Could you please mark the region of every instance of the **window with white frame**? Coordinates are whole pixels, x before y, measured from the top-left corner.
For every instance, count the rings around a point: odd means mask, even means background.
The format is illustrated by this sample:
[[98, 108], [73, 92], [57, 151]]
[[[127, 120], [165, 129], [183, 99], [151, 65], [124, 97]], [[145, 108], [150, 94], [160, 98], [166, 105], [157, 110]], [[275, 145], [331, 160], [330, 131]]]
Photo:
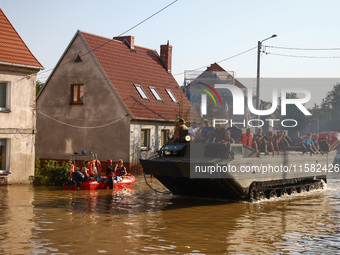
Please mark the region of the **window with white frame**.
[[3, 111], [8, 110], [8, 104], [7, 106], [8, 98], [8, 84], [3, 82], [1, 82], [0, 85], [0, 111]]
[[3, 170], [1, 171], [6, 171], [6, 157], [7, 159], [6, 151], [7, 151], [6, 147], [7, 143], [6, 139], [0, 139], [0, 171]]
[[142, 99], [146, 100], [150, 99], [148, 97], [141, 86], [142, 85], [134, 84], [135, 87]]
[[149, 88], [152, 93], [156, 99], [156, 100], [161, 101], [162, 101], [162, 99], [158, 93], [155, 87], [151, 87], [151, 85]]
[[178, 103], [177, 99], [175, 97], [170, 89], [166, 89], [167, 92], [170, 97], [174, 103]]
[[142, 150], [146, 150], [150, 148], [150, 129], [141, 129], [141, 148]]

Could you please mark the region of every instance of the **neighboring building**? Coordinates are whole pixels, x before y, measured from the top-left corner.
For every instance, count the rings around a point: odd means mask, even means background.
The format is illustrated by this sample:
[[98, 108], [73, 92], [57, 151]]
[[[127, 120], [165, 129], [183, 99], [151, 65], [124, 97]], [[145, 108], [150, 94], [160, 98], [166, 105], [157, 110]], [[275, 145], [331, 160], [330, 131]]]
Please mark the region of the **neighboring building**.
[[[240, 81], [235, 78], [234, 72], [228, 72], [216, 63], [209, 65], [206, 70], [202, 72], [192, 71], [185, 71], [185, 80], [183, 88], [193, 107], [199, 112], [201, 112], [200, 105], [201, 107], [202, 94], [208, 94], [205, 90], [210, 91], [212, 96], [217, 97], [212, 90], [207, 86], [213, 87], [222, 100], [220, 105], [215, 97], [216, 104], [209, 96], [206, 104], [208, 104], [206, 116], [202, 116], [208, 119], [225, 119], [229, 121], [232, 119], [234, 123], [239, 123], [237, 126], [244, 129], [248, 127], [248, 120], [253, 119], [257, 119], [258, 117], [249, 111], [247, 103], [248, 100], [247, 89]], [[233, 115], [233, 101], [234, 99], [231, 92], [226, 89], [215, 88], [215, 84], [228, 84], [236, 86], [237, 88], [241, 90], [244, 96], [244, 115]], [[264, 121], [272, 116], [260, 116], [264, 123], [263, 130], [266, 134], [269, 130], [273, 130], [269, 126], [269, 122]], [[262, 99], [260, 105], [261, 109], [268, 107], [264, 105]], [[256, 96], [253, 94], [252, 101], [255, 106]], [[259, 125], [258, 121], [254, 121], [253, 125]], [[257, 129], [253, 128], [253, 133]]]
[[36, 115], [35, 102], [35, 96], [36, 75], [43, 67], [33, 55], [0, 8], [0, 184], [7, 183], [11, 184], [18, 183], [29, 183], [29, 177], [34, 175], [35, 151]]
[[[207, 94], [207, 91], [211, 91], [211, 95], [217, 100], [213, 101], [210, 97], [207, 101], [208, 106], [205, 118], [232, 119], [237, 121], [251, 117], [250, 116], [245, 105], [245, 115], [237, 115], [233, 116], [233, 96], [229, 90], [215, 88], [215, 84], [229, 84], [238, 87], [243, 93], [245, 98], [245, 102], [247, 102], [247, 98], [246, 87], [235, 78], [233, 72], [228, 72], [216, 63], [209, 65], [206, 70], [202, 72], [194, 71], [185, 71], [185, 80], [183, 89], [195, 109], [203, 115], [200, 108], [201, 106], [202, 94]], [[217, 97], [211, 89], [214, 88], [221, 100], [220, 104], [216, 97]]]
[[111, 158], [115, 162], [121, 157], [128, 167], [139, 166], [139, 158], [149, 157], [166, 142], [174, 129], [174, 121], [181, 115], [189, 114], [190, 103], [171, 74], [172, 45], [161, 45], [160, 55], [154, 50], [134, 45], [134, 36], [115, 37], [111, 39], [83, 32], [77, 31], [37, 98], [37, 155], [42, 159], [67, 160], [74, 151], [79, 153], [83, 150], [95, 152], [101, 161]]

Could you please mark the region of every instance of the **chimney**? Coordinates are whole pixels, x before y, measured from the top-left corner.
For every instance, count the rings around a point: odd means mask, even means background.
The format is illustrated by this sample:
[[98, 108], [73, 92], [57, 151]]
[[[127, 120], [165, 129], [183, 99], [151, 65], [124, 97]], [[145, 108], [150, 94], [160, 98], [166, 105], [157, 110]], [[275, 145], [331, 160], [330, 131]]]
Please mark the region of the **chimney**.
[[169, 40], [166, 45], [161, 45], [160, 48], [160, 57], [168, 73], [171, 73], [172, 63], [172, 47], [173, 46], [169, 45]]
[[135, 40], [134, 36], [122, 36], [118, 37], [115, 37], [112, 39], [117, 40], [118, 40], [123, 42], [128, 46], [130, 50], [134, 50], [134, 38]]

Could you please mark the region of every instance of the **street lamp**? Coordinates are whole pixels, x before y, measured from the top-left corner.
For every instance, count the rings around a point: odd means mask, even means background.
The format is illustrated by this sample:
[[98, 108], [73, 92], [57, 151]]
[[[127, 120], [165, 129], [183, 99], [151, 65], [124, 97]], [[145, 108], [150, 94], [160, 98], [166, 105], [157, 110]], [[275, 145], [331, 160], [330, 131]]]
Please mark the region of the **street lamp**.
[[262, 43], [263, 42], [267, 40], [278, 36], [275, 34], [273, 34], [273, 35], [261, 41], [258, 41], [258, 48], [257, 65], [257, 75], [256, 92], [256, 109], [261, 110], [259, 109], [260, 105], [260, 55], [261, 51]]

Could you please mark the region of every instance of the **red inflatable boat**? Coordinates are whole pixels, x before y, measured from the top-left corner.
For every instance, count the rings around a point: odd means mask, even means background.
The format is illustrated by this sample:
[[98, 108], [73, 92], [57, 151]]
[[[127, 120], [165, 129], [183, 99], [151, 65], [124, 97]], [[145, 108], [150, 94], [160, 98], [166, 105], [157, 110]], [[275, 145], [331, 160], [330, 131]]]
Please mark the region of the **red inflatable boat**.
[[[102, 177], [104, 178], [99, 178], [99, 180], [92, 180], [90, 179], [83, 182], [75, 182], [71, 181], [63, 183], [63, 188], [66, 190], [75, 190], [77, 189], [86, 190], [107, 189], [109, 185], [108, 182], [107, 177]], [[131, 186], [134, 182], [136, 178], [132, 175], [128, 174], [128, 175], [124, 176], [121, 181], [114, 180], [114, 188], [122, 188]]]

